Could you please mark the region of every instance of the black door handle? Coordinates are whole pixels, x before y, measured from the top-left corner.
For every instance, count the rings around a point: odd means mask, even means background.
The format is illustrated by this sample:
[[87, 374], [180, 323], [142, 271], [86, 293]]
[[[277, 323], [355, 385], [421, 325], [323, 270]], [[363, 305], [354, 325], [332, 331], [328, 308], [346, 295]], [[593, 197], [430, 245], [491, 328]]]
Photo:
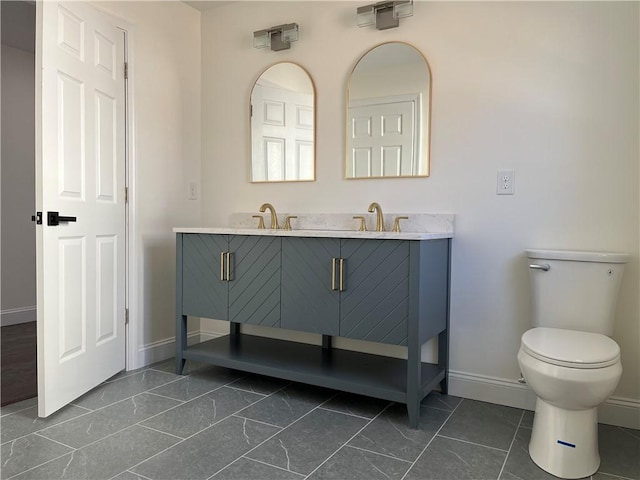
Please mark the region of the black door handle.
[[52, 226], [57, 226], [61, 222], [76, 222], [76, 217], [66, 216], [59, 216], [59, 212], [53, 211], [49, 211], [51, 212], [47, 212], [47, 225]]

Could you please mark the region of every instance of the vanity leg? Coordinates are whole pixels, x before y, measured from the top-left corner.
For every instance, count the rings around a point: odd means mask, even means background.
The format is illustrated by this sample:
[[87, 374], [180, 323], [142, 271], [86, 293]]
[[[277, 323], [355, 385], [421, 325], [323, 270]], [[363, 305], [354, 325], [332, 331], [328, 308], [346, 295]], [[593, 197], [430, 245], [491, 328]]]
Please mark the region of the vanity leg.
[[409, 342], [408, 348], [407, 369], [407, 408], [409, 420], [409, 426], [416, 429], [419, 427], [420, 409], [420, 404], [422, 397], [421, 366], [421, 349], [416, 338]]
[[407, 407], [409, 422], [409, 427], [417, 429], [419, 425], [421, 394], [421, 366], [420, 357], [412, 359], [411, 353], [409, 353], [409, 358], [407, 364]]
[[234, 322], [230, 322], [230, 335], [231, 339], [236, 340], [237, 340], [240, 334], [240, 323]]
[[441, 394], [448, 394], [448, 386], [449, 368], [448, 364], [449, 358], [449, 338], [448, 329], [440, 333], [438, 337], [438, 366], [444, 369], [444, 377], [440, 384]]
[[419, 428], [420, 412], [420, 401], [414, 398], [413, 400], [410, 399], [407, 404], [407, 408], [409, 424], [410, 428], [417, 429]]
[[187, 316], [182, 314], [183, 310], [183, 302], [182, 293], [183, 277], [182, 273], [183, 261], [183, 234], [177, 234], [176, 239], [176, 273], [175, 306], [176, 318], [175, 349], [176, 349], [175, 358], [175, 368], [177, 376], [183, 373], [185, 362], [183, 357], [183, 353], [186, 348], [187, 330]]
[[444, 370], [444, 379], [440, 382], [441, 394], [448, 394], [449, 364], [449, 339], [450, 317], [451, 277], [451, 250], [452, 244], [450, 238], [447, 243], [447, 255], [448, 259], [447, 264], [446, 280], [447, 290], [447, 301], [445, 327], [444, 331], [440, 332], [438, 338], [438, 366]]
[[322, 335], [322, 346], [323, 350], [331, 350], [332, 348], [332, 336], [328, 335]]
[[180, 315], [177, 320], [176, 329], [176, 344], [175, 367], [177, 375], [182, 375], [184, 367], [186, 361], [183, 357], [183, 352], [186, 348], [187, 328], [187, 315]]

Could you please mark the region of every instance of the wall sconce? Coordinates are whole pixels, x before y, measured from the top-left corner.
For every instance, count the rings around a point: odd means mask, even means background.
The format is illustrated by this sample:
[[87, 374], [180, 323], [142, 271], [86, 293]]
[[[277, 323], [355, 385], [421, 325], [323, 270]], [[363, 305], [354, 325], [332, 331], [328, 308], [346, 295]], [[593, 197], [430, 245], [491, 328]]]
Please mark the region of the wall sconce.
[[404, 18], [413, 15], [413, 0], [397, 0], [395, 1], [383, 1], [357, 8], [357, 18], [358, 26], [362, 27], [376, 24], [375, 25], [378, 30], [381, 30], [398, 27], [400, 18]]
[[290, 48], [290, 43], [298, 40], [299, 28], [296, 23], [290, 23], [272, 27], [268, 29], [256, 31], [253, 34], [253, 44], [255, 48], [264, 48], [269, 47], [273, 51], [285, 50]]

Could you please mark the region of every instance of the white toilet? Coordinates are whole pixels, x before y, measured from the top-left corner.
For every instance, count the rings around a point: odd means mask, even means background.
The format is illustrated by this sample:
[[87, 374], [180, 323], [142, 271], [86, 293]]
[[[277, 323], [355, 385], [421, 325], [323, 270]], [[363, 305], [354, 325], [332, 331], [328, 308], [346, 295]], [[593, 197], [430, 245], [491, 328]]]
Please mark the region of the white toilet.
[[533, 314], [533, 328], [523, 334], [518, 359], [522, 375], [537, 396], [534, 422], [529, 449], [532, 460], [542, 469], [560, 478], [586, 478], [596, 472], [600, 464], [597, 433], [597, 407], [613, 393], [620, 379], [622, 371], [619, 346], [611, 338], [618, 292], [628, 254], [617, 253], [538, 250], [527, 250], [531, 282]]

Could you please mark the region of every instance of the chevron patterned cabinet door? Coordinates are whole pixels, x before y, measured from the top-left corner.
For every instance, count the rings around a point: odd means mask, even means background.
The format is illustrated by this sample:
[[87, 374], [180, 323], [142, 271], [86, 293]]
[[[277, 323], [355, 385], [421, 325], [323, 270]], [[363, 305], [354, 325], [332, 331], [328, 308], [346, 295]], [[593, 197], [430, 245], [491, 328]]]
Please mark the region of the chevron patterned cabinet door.
[[228, 241], [226, 235], [191, 234], [183, 234], [183, 314], [222, 320], [227, 320], [228, 290], [228, 283], [220, 278], [220, 253], [228, 251]]
[[332, 260], [340, 258], [340, 239], [331, 238], [282, 237], [282, 328], [336, 336], [339, 334], [339, 291], [332, 289]]
[[229, 320], [234, 322], [272, 327], [280, 327], [280, 301], [281, 293], [280, 289], [281, 277], [281, 238], [273, 236], [231, 236], [229, 240], [230, 263], [229, 294]]
[[341, 295], [340, 318], [340, 336], [368, 341], [398, 345], [406, 345], [408, 333], [409, 299], [409, 241], [361, 239], [342, 239], [341, 257], [345, 259], [345, 270], [343, 274], [345, 281], [345, 289]]

